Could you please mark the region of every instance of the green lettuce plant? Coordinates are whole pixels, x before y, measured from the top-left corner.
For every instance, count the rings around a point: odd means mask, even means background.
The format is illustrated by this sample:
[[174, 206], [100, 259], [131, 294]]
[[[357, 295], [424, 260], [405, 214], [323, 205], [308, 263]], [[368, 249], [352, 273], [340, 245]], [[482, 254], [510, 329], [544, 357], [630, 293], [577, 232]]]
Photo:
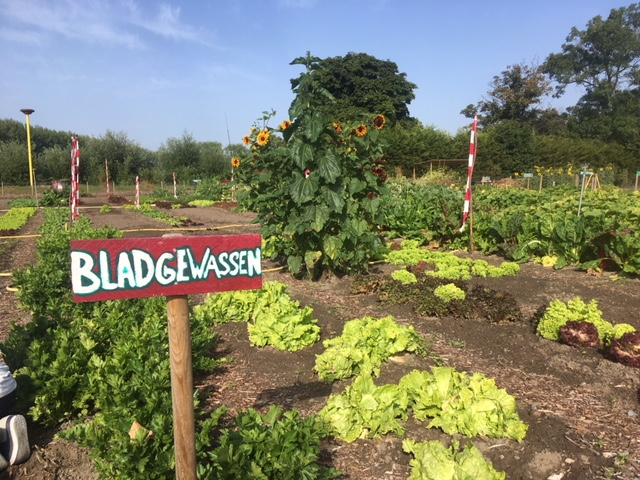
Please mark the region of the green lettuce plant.
[[414, 370], [400, 380], [399, 386], [407, 392], [409, 404], [418, 420], [432, 419], [428, 428], [439, 428], [449, 434], [462, 434], [469, 437], [483, 435], [493, 438], [510, 438], [520, 442], [525, 438], [528, 427], [518, 416], [515, 398], [502, 389], [498, 389], [494, 381], [477, 372], [471, 376], [448, 367], [433, 367], [431, 373]]
[[454, 440], [449, 448], [437, 441], [429, 441], [420, 443], [408, 439], [403, 441], [403, 450], [415, 457], [409, 462], [412, 469], [409, 480], [465, 480], [469, 479], [480, 480], [506, 480], [506, 474], [495, 470], [490, 462], [486, 461], [480, 451], [471, 444], [467, 444], [462, 450], [458, 441]]
[[598, 302], [594, 299], [587, 304], [581, 298], [576, 298], [565, 303], [561, 300], [554, 300], [546, 310], [537, 327], [537, 334], [546, 339], [556, 341], [560, 341], [560, 328], [570, 321], [581, 322], [588, 322], [593, 324], [597, 327], [600, 340], [604, 343], [609, 343], [605, 341], [613, 335], [613, 325], [602, 318], [602, 311], [598, 308]]
[[248, 323], [249, 338], [252, 344], [261, 347], [270, 345], [280, 350], [289, 351], [296, 351], [316, 343], [320, 338], [320, 328], [313, 316], [313, 310], [310, 306], [302, 308], [298, 302], [291, 299], [287, 292], [287, 286], [278, 282], [265, 282], [261, 290], [251, 291], [239, 291], [225, 292], [207, 296], [202, 304], [193, 307], [193, 314], [196, 319], [206, 321], [212, 325], [217, 325], [232, 322], [244, 322]]
[[0, 219], [0, 231], [16, 231], [23, 227], [33, 215], [37, 212], [36, 208], [28, 207], [23, 207], [21, 208], [12, 208], [4, 215]]
[[407, 327], [399, 325], [392, 317], [388, 316], [380, 319], [369, 317], [350, 321], [345, 324], [342, 335], [324, 342], [325, 350], [322, 354], [316, 356], [315, 370], [321, 379], [328, 383], [347, 378], [359, 374], [370, 374], [376, 376], [380, 375], [380, 366], [390, 357], [402, 352], [412, 352], [421, 353], [425, 351], [424, 342], [411, 325]]
[[400, 269], [402, 270], [397, 270], [392, 273], [391, 276], [394, 280], [400, 281], [401, 283], [405, 284], [417, 283], [416, 275], [404, 269]]
[[452, 283], [451, 283], [434, 288], [434, 294], [435, 296], [446, 302], [450, 302], [452, 300], [464, 300], [466, 297], [466, 292]]
[[331, 396], [326, 405], [320, 413], [321, 418], [328, 422], [336, 436], [343, 441], [350, 443], [360, 438], [376, 438], [389, 433], [400, 435], [404, 434], [404, 428], [401, 421], [407, 420], [408, 399], [406, 393], [397, 385], [386, 385], [379, 387], [374, 384], [372, 377], [368, 373], [357, 377], [352, 385], [347, 387], [342, 394]]

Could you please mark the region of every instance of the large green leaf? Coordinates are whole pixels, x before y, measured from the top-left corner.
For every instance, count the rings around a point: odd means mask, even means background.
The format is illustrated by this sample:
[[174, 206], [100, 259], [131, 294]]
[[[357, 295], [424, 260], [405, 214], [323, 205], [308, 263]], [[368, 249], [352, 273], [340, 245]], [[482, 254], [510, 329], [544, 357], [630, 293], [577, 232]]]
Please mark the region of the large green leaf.
[[322, 252], [318, 251], [308, 251], [306, 252], [305, 253], [305, 262], [306, 266], [309, 271], [313, 270], [317, 262], [321, 259], [322, 255]]
[[329, 236], [325, 238], [323, 244], [324, 253], [332, 260], [335, 260], [338, 256], [342, 247], [342, 241], [339, 237], [335, 236]]
[[312, 142], [316, 142], [320, 136], [324, 128], [324, 116], [319, 110], [315, 110], [309, 120], [308, 136]]
[[367, 187], [367, 183], [356, 178], [351, 178], [348, 185], [349, 187], [349, 191], [352, 195], [358, 193], [362, 191]]
[[335, 185], [330, 188], [328, 187], [324, 187], [321, 189], [323, 198], [325, 202], [328, 206], [333, 212], [342, 212], [344, 201], [343, 197], [344, 191], [343, 187], [340, 183], [339, 185]]
[[292, 255], [287, 258], [287, 262], [289, 271], [293, 274], [297, 274], [301, 271], [302, 263], [302, 257], [299, 255]]
[[317, 189], [317, 184], [315, 180], [310, 176], [309, 178], [305, 178], [301, 176], [297, 176], [299, 177], [291, 183], [290, 192], [291, 196], [294, 202], [301, 204], [309, 201], [313, 199]]
[[330, 213], [329, 208], [325, 205], [316, 205], [313, 210], [313, 216], [311, 226], [316, 232], [320, 232], [330, 217]]
[[341, 173], [339, 159], [333, 152], [328, 152], [318, 160], [318, 172], [327, 182], [332, 183], [337, 180]]
[[305, 170], [312, 164], [314, 156], [313, 146], [305, 142], [299, 137], [297, 137], [292, 144], [291, 153], [292, 158], [295, 163], [301, 170]]

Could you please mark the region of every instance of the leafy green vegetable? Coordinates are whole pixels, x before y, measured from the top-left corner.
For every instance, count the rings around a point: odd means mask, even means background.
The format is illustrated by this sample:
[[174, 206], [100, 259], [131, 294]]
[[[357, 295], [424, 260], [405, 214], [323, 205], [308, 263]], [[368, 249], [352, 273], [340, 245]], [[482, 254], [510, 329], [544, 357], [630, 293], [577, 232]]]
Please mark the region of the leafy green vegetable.
[[465, 291], [453, 284], [449, 283], [435, 288], [434, 293], [435, 296], [446, 302], [456, 299], [457, 300], [463, 300], [467, 297]]
[[570, 321], [587, 322], [594, 324], [598, 330], [599, 336], [603, 343], [608, 344], [607, 339], [611, 338], [613, 331], [613, 325], [603, 319], [596, 300], [591, 300], [587, 305], [581, 298], [576, 298], [565, 303], [560, 300], [554, 300], [546, 310], [538, 325], [537, 330], [538, 335], [549, 340], [560, 341], [560, 328]]
[[422, 353], [424, 349], [424, 342], [412, 326], [407, 327], [399, 325], [392, 317], [388, 316], [380, 319], [369, 317], [350, 321], [345, 324], [342, 335], [324, 342], [326, 349], [322, 354], [316, 356], [315, 370], [321, 379], [329, 383], [358, 374], [371, 374], [376, 376], [380, 375], [380, 366], [390, 357], [402, 352], [415, 352]]
[[0, 231], [16, 231], [23, 227], [28, 222], [29, 218], [36, 214], [36, 208], [28, 207], [23, 207], [21, 208], [13, 208], [0, 218]]
[[199, 200], [195, 200], [188, 202], [188, 205], [194, 207], [201, 207], [199, 208], [205, 207], [209, 207], [214, 206], [217, 202], [213, 200], [207, 200], [201, 199]]
[[431, 375], [427, 372], [414, 371], [402, 378], [399, 384], [407, 393], [410, 405], [417, 419], [433, 418], [428, 428], [440, 428], [446, 433], [452, 434], [459, 433], [469, 437], [484, 435], [494, 438], [511, 438], [518, 441], [523, 441], [528, 427], [518, 416], [515, 399], [503, 390], [496, 387], [495, 381], [477, 373], [470, 376], [448, 367], [434, 367]]
[[395, 280], [399, 281], [404, 284], [417, 283], [417, 278], [414, 274], [404, 269], [400, 269], [402, 270], [397, 270], [392, 273], [391, 277]]
[[313, 317], [313, 309], [309, 307], [300, 308], [299, 303], [285, 300], [276, 302], [254, 310], [254, 320], [248, 324], [249, 339], [253, 345], [260, 347], [270, 345], [280, 350], [287, 351], [297, 351], [313, 344], [320, 340], [320, 329]]
[[372, 377], [368, 373], [357, 377], [352, 385], [346, 388], [343, 394], [330, 396], [327, 404], [320, 413], [321, 417], [328, 422], [338, 438], [350, 443], [360, 438], [378, 437], [387, 433], [404, 434], [404, 429], [400, 420], [407, 420], [408, 398], [406, 392], [397, 385], [386, 385], [379, 387], [374, 384]]
[[433, 252], [426, 249], [421, 249], [418, 242], [414, 240], [406, 240], [401, 243], [402, 250], [390, 250], [384, 257], [390, 264], [416, 266], [422, 262], [434, 265], [436, 270], [425, 273], [436, 278], [455, 280], [470, 280], [472, 276], [485, 277], [500, 277], [517, 275], [520, 271], [520, 267], [512, 262], [503, 262], [500, 267], [495, 267], [483, 260], [474, 261], [470, 259], [461, 258], [451, 253]]
[[613, 327], [612, 336], [612, 340], [620, 338], [627, 333], [634, 333], [637, 331], [635, 327], [629, 324], [622, 323], [620, 324], [615, 324]]
[[454, 440], [450, 449], [437, 441], [429, 441], [421, 443], [408, 439], [403, 441], [403, 450], [414, 455], [414, 459], [409, 462], [413, 468], [408, 480], [506, 480], [506, 474], [495, 470], [490, 462], [486, 461], [479, 450], [470, 443], [461, 451], [458, 442]]
[[320, 338], [320, 328], [313, 317], [313, 310], [309, 307], [301, 308], [299, 302], [292, 300], [288, 294], [286, 285], [276, 282], [266, 282], [261, 290], [255, 291], [238, 291], [226, 292], [208, 296], [202, 304], [194, 307], [194, 317], [200, 320], [204, 319], [215, 325], [231, 322], [248, 322], [248, 330], [251, 343], [256, 346], [262, 347], [270, 345], [280, 350], [291, 351], [296, 351], [316, 343]]

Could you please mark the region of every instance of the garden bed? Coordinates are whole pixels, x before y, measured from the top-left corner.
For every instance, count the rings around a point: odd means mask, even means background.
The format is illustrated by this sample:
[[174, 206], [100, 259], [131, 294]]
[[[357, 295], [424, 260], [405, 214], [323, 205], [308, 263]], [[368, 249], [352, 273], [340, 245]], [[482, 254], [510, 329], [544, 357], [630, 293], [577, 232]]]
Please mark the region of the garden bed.
[[[611, 362], [596, 352], [580, 350], [538, 338], [529, 321], [540, 307], [557, 298], [566, 301], [576, 297], [597, 301], [605, 319], [612, 323], [629, 323], [640, 329], [640, 286], [637, 280], [613, 280], [613, 276], [595, 276], [567, 268], [557, 272], [529, 262], [518, 276], [495, 279], [477, 279], [472, 282], [512, 294], [523, 312], [523, 322], [496, 325], [479, 319], [420, 317], [407, 305], [390, 307], [382, 305], [374, 293], [351, 293], [352, 277], [327, 277], [317, 282], [299, 281], [282, 272], [267, 272], [264, 279], [286, 283], [293, 298], [313, 308], [324, 339], [339, 335], [345, 322], [367, 315], [377, 317], [393, 315], [400, 324], [411, 325], [432, 343], [432, 354], [427, 358], [407, 354], [384, 366], [377, 384], [392, 383], [413, 369], [426, 369], [438, 363], [463, 371], [484, 373], [517, 399], [520, 416], [530, 427], [524, 442], [478, 438], [472, 440], [497, 470], [506, 471], [508, 479], [586, 479], [613, 478], [636, 479], [640, 474], [640, 371]], [[316, 356], [324, 351], [321, 343], [294, 353], [250, 347], [245, 324], [230, 324], [217, 327], [222, 339], [218, 354], [235, 360], [212, 375], [196, 379], [196, 388], [208, 396], [203, 408], [212, 409], [224, 405], [235, 411], [252, 407], [265, 412], [273, 404], [289, 409], [297, 408], [305, 415], [320, 411], [331, 393], [340, 393], [350, 381], [326, 385], [313, 372]], [[344, 472], [350, 480], [407, 479], [411, 457], [402, 452], [402, 440], [389, 435], [381, 439], [359, 440], [349, 445], [335, 440], [325, 444], [323, 462]], [[11, 478], [72, 479], [97, 478], [86, 453], [72, 444], [50, 440], [54, 432], [29, 425], [34, 454], [26, 464], [10, 468]], [[203, 226], [186, 235], [254, 233], [253, 216], [214, 207], [167, 210], [177, 217], [187, 216]], [[130, 233], [126, 236], [160, 236], [173, 228], [121, 208], [106, 214], [95, 208], [82, 211], [97, 226], [108, 225], [125, 230], [158, 228], [156, 232]], [[2, 272], [27, 264], [33, 259], [33, 239], [23, 239], [4, 257]], [[17, 312], [15, 296], [3, 289], [0, 333], [5, 340], [9, 321], [27, 321], [23, 312]], [[452, 437], [415, 421], [407, 424], [407, 438], [437, 440], [448, 443]], [[36, 215], [20, 233], [31, 233], [40, 218]], [[390, 273], [392, 266], [376, 265], [371, 273]], [[88, 198], [82, 206], [101, 205], [100, 200]], [[489, 262], [497, 264], [503, 260], [490, 257]]]

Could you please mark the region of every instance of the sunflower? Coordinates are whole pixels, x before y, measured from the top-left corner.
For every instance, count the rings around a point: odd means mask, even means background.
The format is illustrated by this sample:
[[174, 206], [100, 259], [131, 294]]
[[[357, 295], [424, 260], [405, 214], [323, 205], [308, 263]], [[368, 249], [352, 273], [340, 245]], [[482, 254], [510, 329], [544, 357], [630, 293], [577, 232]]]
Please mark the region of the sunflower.
[[366, 125], [362, 124], [363, 125], [358, 126], [356, 130], [356, 134], [358, 137], [362, 137], [366, 136], [368, 130]]
[[243, 138], [243, 142], [245, 146], [250, 146], [252, 144], [252, 140], [250, 136], [244, 136]]
[[239, 158], [237, 157], [233, 157], [231, 160], [231, 164], [233, 168], [239, 168], [241, 164], [241, 162]]
[[264, 130], [259, 133], [258, 138], [258, 144], [261, 146], [266, 146], [269, 142], [270, 137], [270, 133], [266, 130]]
[[341, 134], [343, 130], [343, 128], [341, 124], [337, 122], [334, 122], [333, 124], [334, 130], [335, 128], [336, 133]]
[[374, 128], [378, 130], [380, 130], [384, 127], [386, 123], [386, 118], [382, 115], [376, 115], [373, 120]]
[[282, 130], [285, 130], [289, 128], [292, 124], [292, 122], [288, 120], [284, 120], [280, 126], [281, 131]]

